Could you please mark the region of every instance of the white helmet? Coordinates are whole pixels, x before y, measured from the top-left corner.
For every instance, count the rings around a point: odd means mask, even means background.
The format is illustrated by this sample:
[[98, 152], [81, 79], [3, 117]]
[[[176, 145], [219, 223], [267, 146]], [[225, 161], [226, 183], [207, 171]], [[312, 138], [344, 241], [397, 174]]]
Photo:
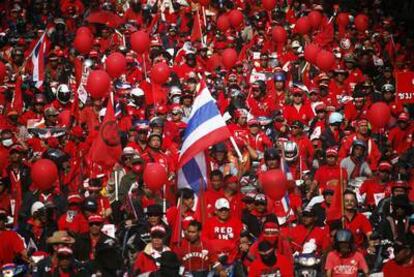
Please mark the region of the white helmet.
[[130, 92], [131, 95], [134, 96], [138, 97], [143, 96], [144, 96], [144, 92], [141, 88], [137, 87], [133, 89]]
[[292, 141], [288, 141], [284, 143], [284, 152], [285, 160], [289, 162], [295, 161], [297, 159], [299, 152], [297, 143]]
[[71, 91], [68, 86], [69, 85], [64, 84], [60, 84], [57, 89], [56, 96], [58, 101], [62, 103], [62, 104], [66, 104], [70, 101], [71, 95]]
[[329, 121], [328, 119], [329, 124], [342, 123], [343, 119], [343, 118], [342, 114], [337, 112], [334, 112], [329, 115]]

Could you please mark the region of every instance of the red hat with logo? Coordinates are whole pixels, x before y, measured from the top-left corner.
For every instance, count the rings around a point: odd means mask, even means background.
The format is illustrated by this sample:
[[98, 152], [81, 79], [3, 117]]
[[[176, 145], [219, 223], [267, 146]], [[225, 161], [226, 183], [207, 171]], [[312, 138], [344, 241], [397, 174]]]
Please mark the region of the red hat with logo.
[[392, 165], [387, 161], [381, 161], [378, 166], [378, 170], [381, 171], [389, 171], [389, 173], [392, 169]]

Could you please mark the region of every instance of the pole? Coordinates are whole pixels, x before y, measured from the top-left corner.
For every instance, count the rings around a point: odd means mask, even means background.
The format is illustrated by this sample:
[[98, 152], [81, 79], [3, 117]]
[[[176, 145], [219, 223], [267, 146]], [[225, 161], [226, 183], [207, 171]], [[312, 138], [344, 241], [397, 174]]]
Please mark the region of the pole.
[[204, 226], [206, 214], [205, 208], [204, 191], [204, 185], [203, 178], [200, 178], [200, 189], [199, 193], [200, 207], [200, 218], [202, 225], [203, 226]]
[[237, 155], [240, 162], [244, 161], [243, 160], [241, 152], [236, 143], [233, 137], [234, 136], [230, 136], [230, 140], [233, 147], [236, 152]]
[[178, 234], [177, 234], [178, 236], [177, 241], [178, 239], [178, 244], [180, 247], [181, 243], [182, 221], [183, 205], [182, 206], [183, 200], [183, 193], [181, 190], [179, 202], [179, 207], [178, 224], [178, 231], [177, 229]]
[[145, 58], [145, 55], [143, 52], [142, 56], [143, 62], [143, 68], [146, 81], [148, 77], [147, 75], [146, 64]]
[[116, 170], [114, 171], [115, 191], [115, 201], [118, 201], [119, 199], [119, 181], [118, 170]]
[[163, 212], [165, 216], [166, 212], [166, 184], [164, 184], [162, 188], [163, 198], [162, 202], [163, 201], [162, 205], [163, 207]]
[[339, 179], [340, 190], [341, 208], [341, 218], [342, 228], [345, 228], [345, 224], [344, 207], [343, 190], [343, 183], [342, 168], [343, 167], [339, 166], [340, 172], [340, 181]]

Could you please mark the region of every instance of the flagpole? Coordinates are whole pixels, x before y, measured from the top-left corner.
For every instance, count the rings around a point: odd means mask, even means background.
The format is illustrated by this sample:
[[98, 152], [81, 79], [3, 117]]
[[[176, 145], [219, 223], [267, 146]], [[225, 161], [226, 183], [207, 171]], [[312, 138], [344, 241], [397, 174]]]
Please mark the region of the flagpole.
[[341, 208], [341, 220], [342, 228], [345, 228], [345, 224], [344, 209], [343, 188], [343, 183], [342, 168], [343, 167], [339, 166], [340, 172], [340, 181], [339, 179], [340, 190]]
[[200, 178], [200, 212], [201, 218], [200, 218], [202, 225], [203, 226], [204, 226], [205, 220], [205, 216], [206, 212], [205, 209], [204, 192], [204, 185], [203, 178]]
[[244, 161], [243, 160], [241, 152], [236, 143], [233, 136], [230, 136], [230, 140], [233, 147], [236, 152], [237, 155], [240, 162]]
[[183, 203], [183, 193], [181, 190], [179, 202], [179, 207], [178, 230], [178, 246], [182, 245], [181, 244], [181, 239], [182, 221]]

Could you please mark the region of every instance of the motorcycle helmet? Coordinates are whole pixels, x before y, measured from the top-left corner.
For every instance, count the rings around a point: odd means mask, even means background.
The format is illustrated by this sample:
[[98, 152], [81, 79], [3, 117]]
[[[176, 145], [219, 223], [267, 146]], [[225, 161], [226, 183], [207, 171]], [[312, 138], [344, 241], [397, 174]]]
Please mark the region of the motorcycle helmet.
[[286, 79], [285, 74], [282, 72], [276, 72], [274, 75], [274, 81], [277, 82], [284, 82]]
[[338, 247], [339, 243], [348, 243], [352, 245], [353, 243], [353, 237], [352, 232], [346, 229], [338, 229], [334, 237], [334, 246], [338, 251], [339, 245]]
[[365, 150], [367, 147], [366, 143], [364, 141], [360, 140], [355, 140], [352, 145], [352, 149], [353, 148], [357, 146], [360, 146], [361, 147]]
[[384, 84], [381, 89], [382, 92], [394, 92], [395, 90], [395, 89], [394, 85], [390, 84]]
[[331, 124], [342, 123], [343, 119], [343, 115], [337, 112], [334, 112], [330, 114], [329, 117], [328, 121], [330, 125]]
[[98, 206], [96, 200], [90, 197], [89, 197], [85, 199], [82, 206], [82, 210], [84, 211], [88, 211], [94, 213], [98, 210]]
[[57, 94], [56, 96], [58, 101], [63, 104], [67, 104], [70, 100], [71, 96], [71, 92], [69, 88], [66, 84], [62, 84], [58, 86], [57, 90]]
[[264, 158], [266, 161], [271, 160], [277, 160], [279, 159], [279, 155], [278, 151], [274, 148], [269, 148], [265, 150], [264, 154]]
[[284, 152], [285, 160], [289, 162], [291, 162], [296, 160], [298, 156], [298, 147], [296, 142], [290, 141], [288, 141], [284, 143]]
[[162, 118], [158, 117], [155, 117], [151, 119], [149, 124], [150, 128], [159, 127], [164, 127], [164, 120]]

